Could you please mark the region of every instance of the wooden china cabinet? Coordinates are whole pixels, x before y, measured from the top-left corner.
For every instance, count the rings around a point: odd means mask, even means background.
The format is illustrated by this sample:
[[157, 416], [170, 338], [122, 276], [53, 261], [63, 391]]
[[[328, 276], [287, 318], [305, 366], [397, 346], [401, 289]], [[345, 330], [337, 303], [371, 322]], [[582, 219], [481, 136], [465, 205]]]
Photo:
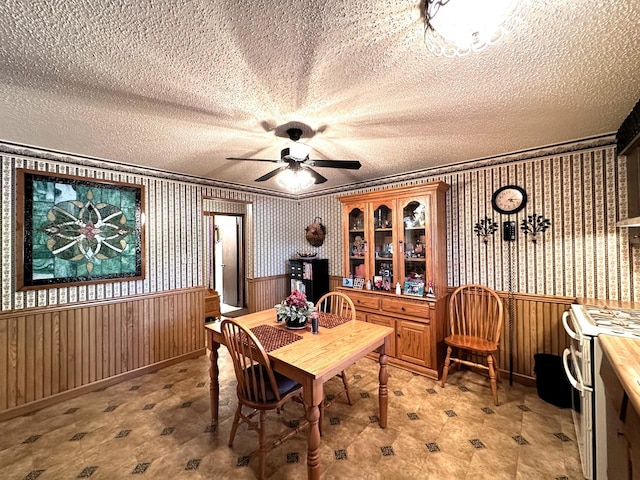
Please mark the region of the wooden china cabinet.
[[[421, 185], [382, 190], [340, 197], [342, 212], [344, 276], [371, 282], [372, 289], [347, 287], [338, 288], [353, 299], [359, 320], [390, 326], [395, 329], [395, 340], [391, 343], [389, 362], [421, 373], [434, 378], [440, 378], [446, 351], [444, 340], [446, 328], [445, 312], [447, 296], [447, 261], [445, 220], [446, 216], [445, 195], [449, 186], [441, 181]], [[395, 293], [397, 282], [403, 291], [400, 295]], [[421, 295], [421, 284], [425, 286]]]

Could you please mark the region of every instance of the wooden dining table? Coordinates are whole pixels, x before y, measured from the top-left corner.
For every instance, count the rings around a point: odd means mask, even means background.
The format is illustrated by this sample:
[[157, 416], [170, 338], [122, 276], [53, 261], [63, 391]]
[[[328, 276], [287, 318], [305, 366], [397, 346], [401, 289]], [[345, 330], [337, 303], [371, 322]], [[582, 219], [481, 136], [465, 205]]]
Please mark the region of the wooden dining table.
[[[320, 327], [318, 334], [313, 334], [307, 329], [290, 331], [301, 337], [292, 342], [268, 352], [268, 356], [274, 370], [300, 383], [303, 387], [305, 413], [309, 422], [307, 468], [309, 479], [318, 479], [320, 475], [320, 406], [324, 399], [323, 384], [367, 354], [375, 351], [379, 352], [379, 424], [382, 429], [387, 427], [388, 398], [387, 379], [387, 353], [393, 332], [392, 328], [356, 320], [350, 320], [330, 328]], [[220, 329], [221, 321], [205, 324], [210, 350], [210, 396], [212, 424], [216, 425], [218, 421], [219, 389], [218, 348], [225, 341]], [[275, 322], [276, 316], [274, 308], [234, 318], [235, 321], [249, 328], [253, 328], [265, 325], [288, 331], [282, 324]]]

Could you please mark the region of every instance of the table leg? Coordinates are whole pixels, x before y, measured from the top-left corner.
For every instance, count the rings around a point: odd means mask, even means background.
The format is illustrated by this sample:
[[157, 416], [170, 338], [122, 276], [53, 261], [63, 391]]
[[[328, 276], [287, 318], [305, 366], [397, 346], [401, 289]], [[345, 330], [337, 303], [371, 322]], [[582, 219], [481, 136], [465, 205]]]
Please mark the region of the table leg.
[[320, 427], [319, 423], [320, 413], [320, 406], [323, 399], [323, 383], [319, 381], [309, 380], [304, 386], [304, 401], [307, 419], [309, 423], [308, 449], [307, 462], [308, 479], [318, 480], [320, 477], [320, 454], [319, 450], [320, 444]]
[[381, 428], [387, 428], [388, 408], [388, 391], [387, 384], [388, 378], [387, 365], [386, 342], [379, 350], [379, 362], [380, 366], [379, 375], [379, 424]]
[[211, 421], [211, 425], [217, 425], [219, 416], [219, 379], [218, 356], [218, 350], [220, 346], [220, 343], [214, 341], [212, 332], [209, 332], [209, 343], [211, 351], [210, 354], [210, 367], [209, 371], [210, 377], [210, 395]]

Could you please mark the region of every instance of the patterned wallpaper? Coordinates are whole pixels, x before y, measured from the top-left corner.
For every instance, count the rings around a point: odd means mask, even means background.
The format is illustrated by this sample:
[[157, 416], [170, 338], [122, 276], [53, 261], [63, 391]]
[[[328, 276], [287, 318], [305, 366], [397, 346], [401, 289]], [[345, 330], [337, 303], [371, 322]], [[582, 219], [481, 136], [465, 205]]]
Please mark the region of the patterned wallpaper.
[[[219, 202], [208, 202], [206, 207], [221, 213], [237, 213], [240, 207], [245, 214], [247, 229], [247, 271], [249, 276], [261, 276], [283, 274], [289, 253], [283, 253], [290, 225], [282, 213], [292, 211], [293, 200], [210, 186], [205, 182], [175, 180], [176, 175], [153, 174], [145, 169], [115, 164], [84, 158], [24, 148], [26, 154], [5, 153], [0, 156], [2, 163], [0, 190], [0, 230], [2, 249], [0, 256], [1, 285], [0, 290], [0, 311], [105, 299], [204, 285], [205, 249], [203, 203], [209, 198], [218, 198]], [[54, 288], [17, 292], [15, 285], [15, 170], [21, 168], [145, 185], [146, 275], [144, 280], [106, 283], [91, 285]], [[282, 219], [279, 229], [273, 229], [272, 216]], [[259, 245], [257, 260], [254, 266], [253, 245]], [[0, 149], [12, 151], [13, 147], [0, 144]]]
[[[481, 283], [503, 291], [508, 289], [508, 261], [510, 248], [513, 261], [513, 289], [518, 292], [559, 296], [639, 300], [640, 281], [632, 281], [638, 276], [640, 261], [638, 247], [629, 247], [627, 230], [614, 227], [617, 220], [627, 218], [626, 158], [616, 156], [613, 142], [604, 145], [559, 154], [540, 149], [533, 158], [521, 159], [498, 158], [474, 168], [473, 163], [445, 168], [436, 174], [388, 184], [377, 188], [411, 185], [434, 181], [443, 181], [450, 185], [446, 198], [447, 203], [448, 285], [453, 286], [469, 283]], [[528, 192], [528, 203], [525, 209], [509, 219], [515, 220], [518, 226], [517, 240], [514, 244], [501, 241], [501, 227], [485, 246], [473, 233], [474, 224], [487, 215], [500, 224], [508, 218], [492, 210], [491, 199], [493, 191], [506, 184], [518, 184]], [[320, 256], [330, 258], [330, 274], [342, 276], [340, 205], [337, 194], [301, 201], [299, 230], [315, 216], [321, 216], [329, 229], [325, 243], [318, 251]], [[551, 227], [535, 244], [520, 231], [521, 220], [534, 213], [551, 219]], [[308, 249], [303, 235], [299, 233], [296, 247]], [[349, 193], [372, 190], [363, 188]]]
[[[244, 213], [247, 239], [247, 276], [258, 278], [284, 274], [287, 259], [299, 251], [317, 251], [320, 257], [330, 259], [330, 274], [342, 275], [342, 244], [339, 191], [297, 200], [288, 198], [220, 187], [205, 179], [196, 179], [119, 164], [24, 148], [17, 153], [7, 146], [0, 145], [3, 150], [0, 216], [1, 251], [1, 311], [186, 288], [204, 284], [205, 223], [202, 212]], [[553, 225], [536, 245], [519, 232], [513, 250], [515, 267], [514, 290], [525, 293], [635, 300], [639, 298], [640, 281], [634, 281], [640, 270], [640, 249], [628, 245], [628, 230], [614, 228], [617, 218], [626, 218], [626, 159], [615, 155], [613, 138], [601, 145], [579, 144], [443, 167], [378, 184], [350, 189], [349, 193], [441, 180], [452, 186], [447, 195], [448, 285], [479, 282], [501, 290], [507, 290], [506, 261], [511, 244], [502, 242], [499, 230], [486, 246], [473, 235], [473, 225], [486, 215], [501, 223], [504, 219], [491, 210], [491, 193], [500, 186], [511, 183], [524, 187], [530, 196], [528, 206], [514, 218], [518, 222], [534, 212], [549, 217]], [[15, 292], [15, 169], [20, 167], [146, 185], [146, 274], [145, 280]], [[305, 238], [305, 228], [319, 216], [328, 229], [323, 247], [310, 247]]]

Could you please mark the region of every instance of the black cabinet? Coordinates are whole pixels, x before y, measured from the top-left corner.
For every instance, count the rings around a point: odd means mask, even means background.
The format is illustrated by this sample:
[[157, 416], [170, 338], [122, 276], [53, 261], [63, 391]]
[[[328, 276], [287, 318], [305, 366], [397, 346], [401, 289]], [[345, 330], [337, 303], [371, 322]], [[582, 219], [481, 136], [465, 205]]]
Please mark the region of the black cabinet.
[[328, 259], [290, 259], [289, 264], [290, 290], [299, 290], [306, 294], [308, 301], [315, 303], [319, 300], [322, 295], [329, 292], [329, 284], [328, 263]]

